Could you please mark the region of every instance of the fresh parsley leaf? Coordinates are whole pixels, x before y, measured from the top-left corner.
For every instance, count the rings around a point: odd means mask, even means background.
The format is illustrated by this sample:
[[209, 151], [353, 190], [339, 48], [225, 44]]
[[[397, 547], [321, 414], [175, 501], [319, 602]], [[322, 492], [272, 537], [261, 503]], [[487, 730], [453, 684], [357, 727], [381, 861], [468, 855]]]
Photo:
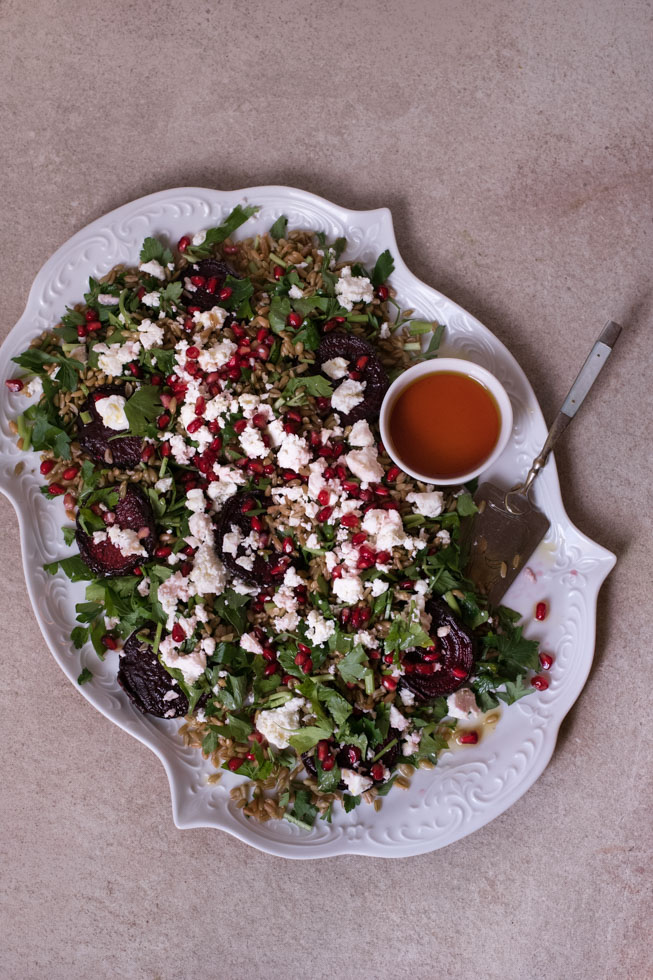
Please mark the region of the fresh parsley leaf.
[[533, 688], [530, 684], [526, 686], [523, 678], [520, 674], [514, 682], [509, 680], [505, 681], [505, 691], [496, 691], [496, 697], [503, 701], [509, 705], [526, 696], [533, 693]]
[[314, 747], [320, 741], [324, 739], [328, 739], [332, 733], [331, 729], [323, 727], [313, 726], [307, 726], [302, 728], [297, 732], [289, 737], [288, 741], [299, 754], [303, 753]]
[[416, 646], [425, 647], [431, 646], [433, 641], [423, 629], [419, 623], [396, 617], [393, 621], [384, 643], [386, 653], [391, 653], [397, 650], [404, 651]]
[[345, 793], [343, 796], [343, 806], [346, 813], [351, 812], [355, 807], [359, 805], [361, 801], [361, 796], [353, 796], [349, 794]]
[[247, 630], [247, 611], [245, 607], [250, 600], [251, 596], [238, 594], [233, 589], [228, 589], [223, 593], [214, 599], [214, 610], [220, 617], [230, 623], [240, 635]]
[[268, 317], [271, 329], [275, 333], [280, 333], [287, 328], [286, 320], [292, 309], [290, 301], [288, 297], [276, 296], [271, 301]]
[[181, 281], [175, 281], [173, 282], [169, 282], [160, 293], [160, 305], [168, 310], [175, 304], [179, 303], [183, 287]]
[[68, 546], [72, 545], [72, 544], [75, 539], [76, 530], [74, 527], [64, 526], [62, 529], [62, 534], [64, 539], [64, 543]]
[[153, 237], [147, 237], [144, 241], [140, 254], [140, 259], [141, 263], [146, 263], [152, 260], [155, 260], [165, 267], [173, 258], [171, 251], [164, 246], [159, 240]]
[[285, 215], [281, 215], [273, 224], [269, 231], [269, 235], [276, 240], [287, 237], [286, 235], [288, 220]]
[[86, 683], [92, 679], [94, 675], [92, 673], [88, 668], [83, 668], [77, 679], [77, 682], [80, 686]]
[[356, 644], [352, 649], [337, 665], [337, 670], [345, 683], [352, 683], [363, 678], [367, 668], [367, 656], [362, 645]]
[[173, 349], [149, 348], [151, 349], [141, 351], [139, 359], [141, 364], [155, 372], [165, 376], [169, 375], [173, 372], [176, 359], [176, 351]]
[[329, 771], [324, 770], [320, 761], [316, 759], [316, 764], [318, 780], [318, 787], [321, 792], [328, 793], [336, 792], [340, 782], [340, 768], [336, 765]]
[[298, 391], [303, 388], [306, 395], [317, 397], [331, 397], [333, 390], [331, 383], [324, 377], [320, 375], [314, 375], [310, 376], [301, 376], [290, 379], [283, 390], [282, 395], [284, 401], [288, 402], [289, 398], [298, 397]]
[[377, 287], [386, 281], [394, 269], [394, 263], [390, 250], [386, 250], [379, 255], [372, 273], [371, 280], [373, 286]]
[[211, 255], [212, 251], [212, 245], [220, 244], [227, 238], [250, 217], [258, 211], [260, 207], [237, 205], [221, 225], [207, 230], [204, 242], [199, 246], [190, 246], [184, 254], [191, 261]]
[[472, 516], [478, 509], [470, 493], [463, 493], [457, 498], [456, 509], [458, 514], [462, 517]]
[[495, 650], [497, 654], [497, 660], [502, 668], [515, 672], [515, 680], [517, 674], [522, 673], [527, 670], [537, 670], [539, 665], [538, 650], [538, 642], [529, 640], [522, 636], [523, 627], [515, 627], [511, 633], [496, 634], [491, 633], [482, 638], [486, 652]]
[[351, 714], [353, 709], [351, 704], [341, 695], [336, 691], [325, 685], [320, 685], [318, 689], [318, 697], [325, 705], [338, 727], [342, 725]]
[[83, 581], [89, 581], [95, 578], [94, 574], [83, 561], [79, 555], [75, 555], [61, 560], [43, 565], [45, 571], [54, 576], [58, 570], [62, 570], [72, 582]]
[[89, 631], [88, 627], [78, 626], [71, 631], [71, 640], [76, 649], [80, 649], [89, 638]]
[[285, 819], [305, 829], [312, 829], [318, 812], [316, 807], [310, 803], [310, 797], [308, 791], [304, 789], [300, 789], [297, 793], [292, 811], [283, 815]]
[[160, 397], [161, 392], [160, 388], [154, 385], [144, 385], [135, 392], [125, 403], [125, 413], [129, 422], [129, 430], [132, 435], [147, 435], [150, 426], [161, 412], [162, 408]]

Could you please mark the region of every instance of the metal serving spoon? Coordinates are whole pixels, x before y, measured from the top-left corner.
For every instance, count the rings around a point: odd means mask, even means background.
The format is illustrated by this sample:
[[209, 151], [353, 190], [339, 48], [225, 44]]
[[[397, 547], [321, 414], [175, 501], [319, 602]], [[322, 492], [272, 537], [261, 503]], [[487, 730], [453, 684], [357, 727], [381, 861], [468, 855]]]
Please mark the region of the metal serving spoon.
[[550, 522], [544, 513], [535, 507], [530, 498], [530, 492], [536, 478], [546, 464], [550, 454], [560, 437], [574, 417], [605, 364], [622, 330], [620, 325], [612, 321], [608, 321], [569, 391], [561, 409], [551, 427], [541, 451], [535, 459], [523, 482], [507, 491], [489, 482], [480, 485], [473, 497], [479, 511], [465, 522], [462, 534], [462, 547], [470, 550], [467, 574], [493, 605], [497, 605], [548, 531]]

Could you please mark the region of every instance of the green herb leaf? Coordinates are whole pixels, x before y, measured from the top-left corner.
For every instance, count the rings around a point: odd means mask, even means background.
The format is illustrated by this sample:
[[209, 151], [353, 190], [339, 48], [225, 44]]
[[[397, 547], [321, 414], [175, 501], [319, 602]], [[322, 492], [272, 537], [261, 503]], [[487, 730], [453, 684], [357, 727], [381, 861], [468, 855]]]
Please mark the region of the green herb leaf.
[[380, 254], [376, 262], [371, 278], [372, 285], [377, 287], [386, 281], [394, 269], [394, 263], [390, 250], [386, 250]]
[[462, 517], [470, 516], [477, 512], [478, 509], [470, 493], [464, 493], [457, 498], [456, 509], [458, 514]]
[[367, 668], [367, 656], [362, 645], [356, 644], [352, 649], [337, 665], [337, 669], [345, 683], [352, 683], [363, 678]]
[[147, 237], [144, 241], [140, 254], [140, 259], [141, 263], [146, 263], [152, 260], [155, 260], [165, 267], [173, 258], [172, 253], [157, 239], [153, 237]]
[[419, 623], [411, 621], [409, 622], [397, 616], [393, 621], [384, 644], [386, 653], [391, 653], [397, 650], [405, 651], [413, 647], [428, 647], [432, 645], [432, 640]]
[[125, 403], [125, 413], [129, 422], [130, 435], [147, 435], [149, 427], [155, 420], [162, 410], [160, 396], [161, 392], [160, 388], [154, 385], [145, 385], [137, 390]]
[[72, 582], [83, 581], [89, 581], [95, 578], [94, 574], [83, 561], [79, 555], [75, 555], [61, 560], [43, 565], [45, 571], [54, 576], [58, 570], [62, 570]]
[[343, 796], [343, 806], [346, 813], [351, 812], [355, 807], [359, 805], [361, 801], [361, 796], [354, 796], [345, 793]]
[[91, 671], [87, 668], [83, 668], [77, 679], [77, 682], [80, 686], [90, 681], [94, 676]]
[[301, 729], [296, 733], [290, 736], [288, 740], [293, 747], [300, 754], [305, 752], [312, 748], [321, 740], [329, 738], [332, 732], [329, 728], [314, 726], [308, 726]]
[[331, 383], [324, 377], [320, 375], [313, 375], [309, 376], [301, 376], [290, 379], [283, 390], [282, 396], [285, 402], [297, 393], [299, 389], [303, 388], [306, 395], [317, 397], [331, 397], [333, 390]]
[[534, 689], [529, 683], [528, 687], [524, 682], [523, 676], [519, 675], [514, 682], [509, 680], [505, 681], [505, 691], [496, 691], [496, 697], [503, 701], [509, 705], [526, 696], [533, 693]]
[[287, 237], [286, 235], [288, 220], [285, 215], [281, 215], [273, 224], [269, 231], [269, 235], [276, 240]]
[[287, 325], [286, 321], [288, 316], [291, 312], [291, 304], [288, 297], [276, 296], [272, 299], [268, 316], [272, 331], [277, 334], [286, 329]]

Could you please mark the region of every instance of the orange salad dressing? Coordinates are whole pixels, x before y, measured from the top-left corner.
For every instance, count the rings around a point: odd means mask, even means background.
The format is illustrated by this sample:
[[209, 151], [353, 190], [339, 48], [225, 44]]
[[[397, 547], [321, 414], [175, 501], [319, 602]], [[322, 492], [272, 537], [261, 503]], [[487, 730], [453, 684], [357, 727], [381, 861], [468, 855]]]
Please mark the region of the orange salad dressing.
[[454, 479], [476, 469], [489, 457], [497, 442], [500, 431], [500, 415], [495, 399], [484, 385], [465, 374], [453, 372], [425, 374], [415, 380], [399, 394], [391, 408], [389, 418], [389, 429], [395, 452], [411, 469], [428, 477], [435, 482], [439, 479]]

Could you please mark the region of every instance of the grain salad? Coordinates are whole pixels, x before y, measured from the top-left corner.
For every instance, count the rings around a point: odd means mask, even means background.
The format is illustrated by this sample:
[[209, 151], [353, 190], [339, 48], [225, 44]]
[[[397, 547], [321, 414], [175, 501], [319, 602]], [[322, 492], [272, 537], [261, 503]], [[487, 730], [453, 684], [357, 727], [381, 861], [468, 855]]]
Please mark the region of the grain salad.
[[[379, 809], [390, 788], [406, 789], [415, 768], [432, 768], [444, 749], [474, 744], [497, 722], [499, 702], [511, 703], [534, 690], [529, 675], [539, 667], [537, 643], [524, 639], [516, 612], [489, 606], [466, 577], [459, 543], [461, 520], [475, 511], [470, 486], [440, 488], [414, 480], [393, 464], [380, 441], [377, 418], [388, 384], [414, 360], [435, 357], [445, 328], [400, 308], [389, 280], [395, 264], [387, 250], [369, 267], [343, 256], [347, 241], [288, 227], [282, 216], [267, 233], [236, 242], [231, 236], [258, 209], [237, 206], [220, 226], [182, 237], [173, 249], [156, 237], [144, 240], [138, 267], [118, 266], [102, 279], [90, 279], [87, 294], [15, 360], [25, 373], [6, 382], [15, 397], [12, 427], [21, 449], [38, 451], [45, 496], [62, 498], [67, 519], [62, 539], [79, 553], [45, 567], [87, 585], [70, 639], [77, 650], [90, 642], [100, 658], [117, 650], [117, 682], [137, 709], [180, 725], [179, 736], [213, 762], [215, 783], [224, 769], [247, 778], [230, 790], [235, 805], [251, 818], [288, 820], [307, 830], [341, 804], [348, 812], [363, 801]], [[93, 684], [93, 673], [85, 667], [77, 681]], [[17, 400], [26, 394], [31, 403], [20, 413]]]

